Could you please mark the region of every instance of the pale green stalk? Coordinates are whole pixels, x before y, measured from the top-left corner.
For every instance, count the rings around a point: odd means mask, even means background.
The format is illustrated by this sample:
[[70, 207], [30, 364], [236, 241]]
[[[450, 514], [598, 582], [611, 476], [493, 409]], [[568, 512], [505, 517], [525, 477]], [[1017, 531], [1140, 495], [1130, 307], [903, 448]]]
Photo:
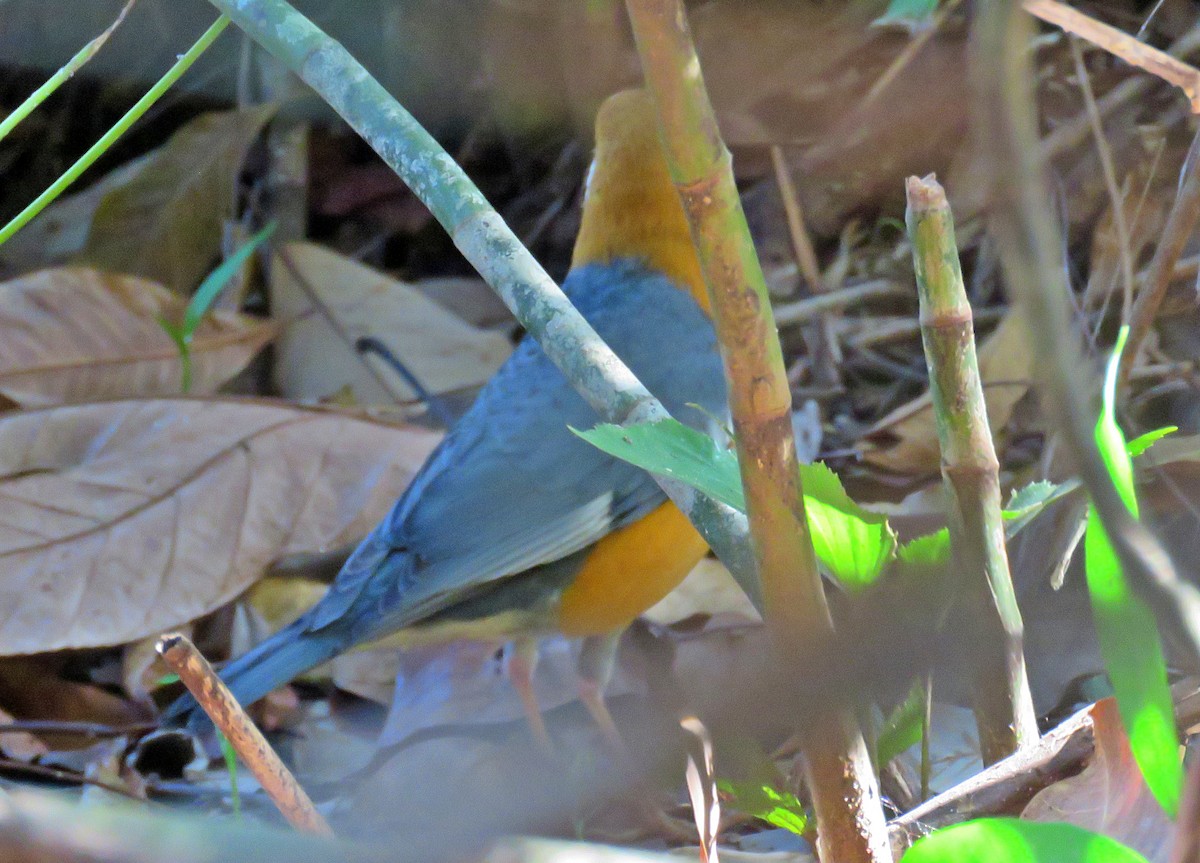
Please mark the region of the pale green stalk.
[[223, 14], [172, 67], [162, 78], [151, 87], [125, 115], [27, 207], [0, 230], [0, 245], [5, 242], [55, 200], [129, 129], [190, 67], [230, 23], [230, 19]]

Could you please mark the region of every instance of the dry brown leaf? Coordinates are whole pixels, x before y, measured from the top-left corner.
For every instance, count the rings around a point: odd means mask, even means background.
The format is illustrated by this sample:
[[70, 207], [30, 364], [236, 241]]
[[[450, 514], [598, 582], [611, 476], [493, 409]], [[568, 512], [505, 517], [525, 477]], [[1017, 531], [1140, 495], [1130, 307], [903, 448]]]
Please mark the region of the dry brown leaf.
[[362, 536], [382, 516], [439, 439], [433, 432], [263, 401], [176, 399], [114, 402], [22, 412], [0, 419], [0, 494], [4, 499], [0, 542], [0, 654], [16, 654], [129, 642], [204, 614], [241, 593], [278, 556], [345, 545]]
[[113, 190], [131, 182], [152, 159], [154, 154], [147, 154], [116, 168], [82, 191], [53, 203], [0, 247], [0, 259], [16, 273], [25, 273], [37, 269], [65, 264], [85, 246], [93, 217], [102, 200]]
[[[910, 476], [936, 473], [940, 468], [940, 452], [930, 397], [926, 393], [880, 420], [857, 445], [868, 450], [864, 456], [869, 463]], [[1005, 428], [1016, 404], [1028, 392], [1032, 370], [1027, 331], [1016, 311], [1010, 310], [990, 336], [983, 341], [978, 352], [980, 374], [983, 382], [989, 422], [994, 437]], [[883, 449], [873, 449], [870, 441], [884, 433], [896, 442]]]
[[[115, 695], [99, 686], [65, 679], [60, 674], [62, 657], [5, 657], [0, 662], [0, 702], [5, 710], [20, 719], [43, 719], [64, 722], [85, 722], [116, 726], [143, 723], [152, 717], [150, 711], [142, 705]], [[38, 735], [54, 749], [72, 749], [90, 745], [93, 741], [81, 736], [46, 732]]]
[[1137, 850], [1152, 863], [1164, 863], [1168, 859], [1175, 826], [1159, 805], [1146, 785], [1136, 764], [1120, 719], [1115, 699], [1106, 697], [1091, 708], [1095, 738], [1095, 751], [1089, 764], [1081, 773], [1050, 786], [1037, 794], [1026, 807], [1021, 817], [1029, 820], [1066, 822], [1107, 835]]
[[[174, 395], [180, 391], [181, 367], [178, 349], [158, 320], [180, 321], [186, 304], [182, 298], [142, 278], [109, 274], [82, 268], [45, 270], [0, 284], [0, 393], [28, 407], [138, 396]], [[209, 394], [240, 371], [277, 332], [276, 324], [229, 312], [213, 312], [199, 325], [192, 342], [193, 394]]]
[[[511, 352], [511, 343], [500, 334], [474, 328], [415, 289], [363, 265], [311, 243], [291, 243], [274, 262], [270, 286], [273, 313], [285, 324], [276, 360], [276, 378], [281, 391], [288, 397], [300, 399], [324, 399], [349, 384], [359, 405], [391, 402], [394, 398], [367, 369], [353, 347], [354, 340], [371, 335], [385, 344], [430, 392], [440, 393], [484, 383]], [[406, 399], [415, 396], [398, 374], [373, 357], [368, 359], [385, 379], [390, 389]], [[308, 291], [312, 290], [344, 330], [340, 335], [313, 303]], [[292, 272], [293, 266], [303, 282]]]
[[82, 260], [108, 270], [143, 275], [185, 295], [191, 293], [219, 255], [224, 222], [235, 215], [238, 174], [249, 149], [275, 110], [275, 105], [261, 105], [249, 109], [205, 113], [181, 127], [130, 181], [108, 193], [95, 211]]

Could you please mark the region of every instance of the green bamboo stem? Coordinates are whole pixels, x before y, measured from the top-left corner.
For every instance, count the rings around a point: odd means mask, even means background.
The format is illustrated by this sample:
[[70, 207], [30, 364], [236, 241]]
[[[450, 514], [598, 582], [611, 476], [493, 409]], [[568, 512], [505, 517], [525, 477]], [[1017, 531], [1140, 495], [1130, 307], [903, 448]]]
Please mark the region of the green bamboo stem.
[[950, 208], [941, 184], [931, 177], [908, 177], [906, 217], [918, 287], [922, 338], [929, 372], [932, 403], [941, 452], [942, 473], [950, 505], [949, 520], [955, 568], [961, 575], [970, 625], [979, 627], [984, 640], [974, 686], [975, 712], [984, 764], [993, 764], [1039, 737], [1023, 654], [1023, 626], [1009, 570], [1001, 508], [999, 465], [989, 427], [975, 348], [972, 313], [963, 283]]
[[0, 245], [5, 242], [57, 198], [128, 130], [190, 67], [230, 23], [228, 16], [220, 16], [186, 53], [180, 56], [176, 63], [141, 97], [130, 110], [42, 193], [31, 203], [0, 230]]
[[[626, 0], [646, 82], [657, 109], [660, 130], [672, 176], [689, 221], [709, 293], [717, 335], [723, 349], [740, 467], [767, 622], [786, 662], [799, 656], [800, 640], [833, 630], [805, 514], [791, 420], [791, 396], [767, 289], [735, 185], [730, 155], [721, 138], [680, 0]], [[845, 863], [891, 860], [876, 780], [861, 733], [849, 715], [833, 715], [820, 728], [808, 729], [805, 757], [807, 776], [817, 817], [818, 857]]]
[[1090, 399], [1091, 388], [1079, 385], [1081, 370], [1089, 367], [1083, 355], [1061, 266], [1059, 231], [1044, 180], [1028, 48], [1034, 32], [1018, 0], [992, 0], [981, 5], [973, 22], [971, 42], [974, 123], [991, 194], [991, 223], [1008, 285], [1029, 326], [1037, 381], [1048, 418], [1061, 434], [1125, 570], [1140, 593], [1179, 634], [1186, 637], [1193, 655], [1200, 658], [1200, 590], [1180, 578], [1164, 547], [1128, 511], [1104, 465], [1093, 436], [1096, 414]]
[[[216, 7], [315, 90], [354, 129], [409, 186], [447, 231], [456, 245], [578, 391], [606, 421], [621, 425], [665, 419], [666, 411], [580, 315], [457, 164], [420, 124], [341, 46], [283, 0], [209, 0]], [[656, 476], [656, 481], [687, 516], [755, 602], [759, 597], [745, 518], [730, 508], [697, 493], [680, 483]]]

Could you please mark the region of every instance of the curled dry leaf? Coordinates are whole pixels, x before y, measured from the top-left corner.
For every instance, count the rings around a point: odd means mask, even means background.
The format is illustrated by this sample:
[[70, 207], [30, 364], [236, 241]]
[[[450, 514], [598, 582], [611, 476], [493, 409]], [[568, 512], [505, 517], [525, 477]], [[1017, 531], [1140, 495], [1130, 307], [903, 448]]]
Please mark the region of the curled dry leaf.
[[[273, 311], [286, 325], [279, 342], [275, 374], [281, 391], [290, 398], [322, 400], [349, 385], [359, 405], [393, 402], [395, 393], [411, 399], [414, 395], [398, 374], [376, 359], [356, 356], [353, 342], [362, 337], [374, 337], [383, 342], [430, 392], [439, 393], [483, 384], [511, 352], [511, 344], [502, 334], [473, 327], [414, 288], [348, 258], [310, 243], [291, 243], [277, 257], [271, 269], [271, 298]], [[363, 363], [371, 362], [391, 393]]]
[[0, 524], [0, 655], [124, 643], [172, 627], [210, 611], [245, 590], [277, 556], [345, 545], [362, 536], [386, 511], [439, 439], [433, 432], [263, 401], [178, 399], [113, 402], [21, 412], [0, 419], [0, 495], [4, 502]]
[[[179, 321], [187, 301], [154, 283], [137, 277], [108, 274], [85, 268], [63, 268], [43, 271], [0, 284], [0, 393], [27, 407], [139, 396], [175, 395], [181, 387], [181, 364], [177, 348], [159, 321]], [[209, 394], [237, 373], [275, 336], [277, 325], [235, 313], [214, 311], [197, 328], [191, 345], [193, 368], [192, 393]]]

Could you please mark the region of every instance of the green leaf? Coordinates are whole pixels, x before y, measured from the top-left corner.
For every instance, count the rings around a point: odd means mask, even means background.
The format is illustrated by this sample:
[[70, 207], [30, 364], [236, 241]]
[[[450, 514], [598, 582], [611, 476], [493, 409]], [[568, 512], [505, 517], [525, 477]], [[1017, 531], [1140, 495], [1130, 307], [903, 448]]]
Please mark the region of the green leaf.
[[931, 565], [944, 563], [949, 559], [950, 551], [950, 538], [948, 528], [942, 528], [936, 532], [918, 537], [900, 546], [898, 550], [898, 557], [902, 562], [912, 564], [924, 564]]
[[760, 819], [776, 827], [785, 829], [797, 834], [803, 834], [807, 827], [807, 814], [796, 796], [788, 792], [782, 792], [767, 784], [751, 782], [736, 782], [722, 779], [717, 782], [718, 790], [729, 797], [731, 806], [744, 813]]
[[624, 427], [611, 424], [601, 424], [589, 431], [570, 430], [577, 435], [606, 453], [653, 473], [679, 480], [703, 493], [744, 513], [746, 508], [736, 454], [719, 446], [712, 438], [673, 419]]
[[1142, 454], [1161, 439], [1178, 430], [1178, 426], [1167, 426], [1148, 432], [1126, 443], [1126, 450], [1131, 458], [1136, 458]]
[[235, 818], [241, 820], [241, 808], [240, 793], [237, 781], [237, 756], [236, 751], [223, 733], [218, 730], [216, 734], [220, 745], [230, 784], [231, 802], [232, 810]]
[[984, 818], [941, 829], [917, 841], [902, 858], [902, 863], [1148, 863], [1141, 854], [1113, 839], [1070, 824], [1027, 821], [1010, 818]]
[[[589, 431], [571, 430], [577, 435], [607, 453], [656, 474], [674, 478], [744, 513], [745, 501], [735, 452], [721, 447], [708, 436], [671, 418], [660, 422], [622, 427], [604, 423]], [[867, 511], [849, 498], [836, 475], [822, 463], [800, 466], [806, 513], [818, 558], [833, 577], [849, 589], [861, 589], [874, 581], [894, 554], [896, 541], [884, 515]]]
[[[1183, 777], [1178, 740], [1164, 657], [1153, 612], [1131, 587], [1094, 505], [1090, 504], [1085, 540], [1085, 570], [1099, 644], [1134, 757], [1153, 795], [1172, 818], [1177, 812]], [[1118, 364], [1128, 330], [1123, 326], [1106, 371], [1101, 415], [1095, 428], [1095, 440], [1119, 494], [1135, 519], [1139, 514], [1133, 482], [1132, 462], [1115, 415], [1115, 394]]]
[[872, 26], [878, 27], [891, 26], [899, 26], [907, 29], [911, 32], [916, 32], [929, 26], [938, 7], [938, 0], [892, 0], [884, 14], [872, 22]]
[[884, 722], [876, 741], [877, 766], [880, 770], [893, 759], [919, 742], [921, 738], [925, 700], [925, 686], [917, 681], [904, 701], [894, 709]]
[[181, 330], [182, 337], [189, 342], [209, 309], [231, 278], [238, 272], [248, 259], [275, 231], [277, 224], [274, 220], [254, 235], [233, 254], [212, 271], [203, 281], [187, 305]]
[[877, 580], [887, 563], [894, 557], [897, 541], [885, 515], [869, 511], [855, 503], [845, 491], [838, 476], [822, 462], [799, 466], [805, 510], [817, 556], [832, 576], [847, 589], [854, 590], [865, 588]]

